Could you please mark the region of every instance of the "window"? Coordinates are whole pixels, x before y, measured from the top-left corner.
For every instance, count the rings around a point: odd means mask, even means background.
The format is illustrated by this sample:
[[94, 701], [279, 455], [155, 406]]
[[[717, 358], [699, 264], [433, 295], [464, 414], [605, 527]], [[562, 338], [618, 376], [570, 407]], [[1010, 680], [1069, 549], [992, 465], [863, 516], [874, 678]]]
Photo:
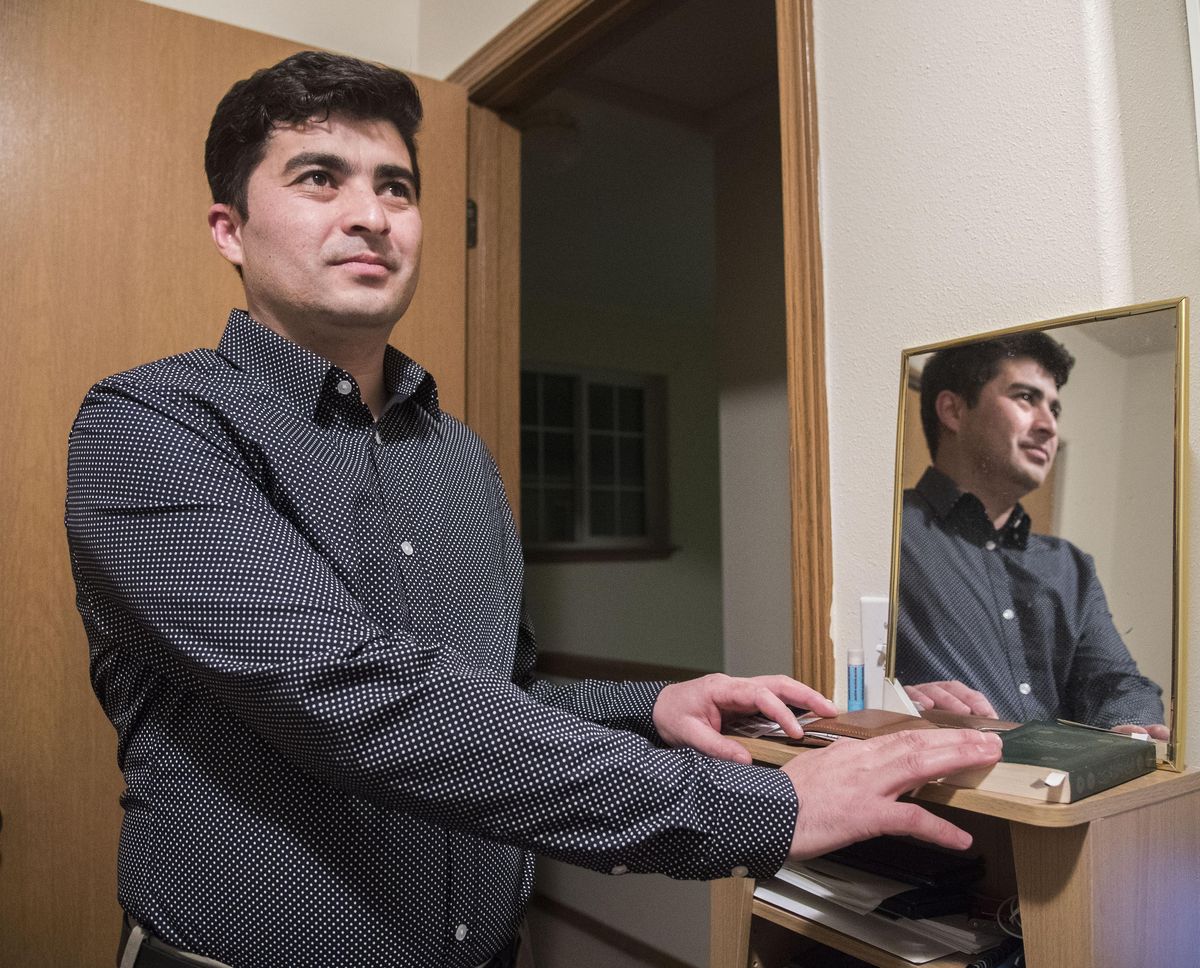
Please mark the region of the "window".
[[538, 367], [522, 372], [521, 396], [522, 531], [527, 554], [532, 560], [642, 557], [669, 553], [666, 514], [665, 379], [658, 377]]

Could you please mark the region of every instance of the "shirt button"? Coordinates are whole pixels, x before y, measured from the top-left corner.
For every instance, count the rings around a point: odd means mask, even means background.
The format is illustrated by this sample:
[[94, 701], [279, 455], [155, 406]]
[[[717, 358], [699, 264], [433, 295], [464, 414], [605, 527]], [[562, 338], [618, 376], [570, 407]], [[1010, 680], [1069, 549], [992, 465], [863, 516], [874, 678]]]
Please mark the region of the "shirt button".
[[351, 393], [352, 389], [352, 385], [349, 380], [343, 379], [338, 382], [337, 387], [338, 392], [342, 395], [347, 395]]
[[1029, 695], [1031, 692], [1031, 684], [1023, 682], [1019, 684], [1018, 691], [1023, 695]]
[[611, 874], [616, 875], [622, 875], [628, 872], [627, 866], [620, 864], [614, 866], [611, 870]]
[[1015, 613], [1013, 609], [1009, 608], [1002, 611], [1002, 617], [1006, 620], [1011, 620], [1015, 617]]
[[457, 941], [464, 941], [468, 934], [468, 926], [465, 924], [460, 924], [456, 927], [454, 936]]
[[382, 445], [383, 443], [382, 438], [378, 430], [376, 430], [374, 436], [377, 444]]
[[743, 878], [749, 874], [747, 866], [739, 865], [731, 869], [730, 874], [731, 877]]
[[986, 550], [990, 551], [994, 551], [997, 546], [995, 542], [989, 539], [985, 544]]
[[400, 545], [401, 550], [405, 556], [412, 556], [414, 551], [413, 545], [409, 541], [405, 540]]

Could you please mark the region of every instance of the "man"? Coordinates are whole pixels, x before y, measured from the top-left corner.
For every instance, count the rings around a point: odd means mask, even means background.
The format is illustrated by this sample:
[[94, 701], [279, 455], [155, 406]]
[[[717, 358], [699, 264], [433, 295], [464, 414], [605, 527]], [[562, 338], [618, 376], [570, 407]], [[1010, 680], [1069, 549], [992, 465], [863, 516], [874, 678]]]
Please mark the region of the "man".
[[1059, 392], [1075, 361], [1061, 344], [1043, 332], [1025, 332], [950, 348], [935, 353], [921, 375], [921, 419], [933, 463], [915, 488], [904, 493], [896, 672], [912, 698], [924, 706], [1020, 721], [1061, 718], [1166, 739], [1160, 688], [1140, 674], [1113, 624], [1091, 557], [1064, 540], [1030, 532], [1031, 521], [1019, 501], [1047, 480], [1058, 449]]
[[558, 687], [534, 679], [534, 641], [522, 607], [522, 551], [495, 465], [475, 435], [439, 408], [434, 378], [386, 343], [416, 288], [421, 237], [417, 94], [405, 75], [350, 59], [308, 51], [236, 84], [217, 107], [206, 146], [213, 241], [244, 279], [246, 310], [233, 310], [217, 351], [198, 350], [106, 379], [88, 394], [71, 435], [66, 519], [80, 609], [90, 640], [94, 689], [116, 729], [127, 788], [119, 857], [119, 898], [132, 923], [121, 965], [193, 964], [190, 953], [240, 968], [509, 965], [532, 878], [531, 850], [606, 872], [656, 871], [687, 878], [771, 875], [787, 856], [807, 856], [880, 833], [908, 833], [955, 848], [968, 845], [967, 834], [896, 796], [930, 778], [997, 760], [998, 743], [973, 731], [930, 731], [806, 755], [781, 771], [752, 767], [744, 750], [719, 732], [723, 715], [758, 710], [802, 734], [787, 705], [834, 713], [829, 701], [784, 675], [740, 680], [716, 675], [685, 684], [588, 682]]

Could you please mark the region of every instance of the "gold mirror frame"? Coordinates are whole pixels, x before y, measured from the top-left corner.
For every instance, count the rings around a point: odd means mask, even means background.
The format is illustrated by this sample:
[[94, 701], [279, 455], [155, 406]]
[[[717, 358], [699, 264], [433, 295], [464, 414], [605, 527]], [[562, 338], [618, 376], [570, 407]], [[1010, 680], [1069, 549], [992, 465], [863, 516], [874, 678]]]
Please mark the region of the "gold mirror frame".
[[1188, 362], [1188, 298], [1180, 298], [1151, 302], [1013, 326], [902, 350], [897, 419], [886, 674], [895, 677], [900, 554], [903, 493], [905, 411], [911, 362], [913, 358], [942, 349], [1025, 331], [1051, 330], [1083, 323], [1105, 321], [1174, 309], [1176, 316], [1175, 353], [1175, 389], [1172, 581], [1172, 647], [1170, 703], [1166, 711], [1166, 719], [1172, 735], [1164, 756], [1160, 756], [1159, 767], [1177, 771], [1183, 769], [1186, 725], [1187, 556], [1184, 551], [1188, 532], [1187, 476]]

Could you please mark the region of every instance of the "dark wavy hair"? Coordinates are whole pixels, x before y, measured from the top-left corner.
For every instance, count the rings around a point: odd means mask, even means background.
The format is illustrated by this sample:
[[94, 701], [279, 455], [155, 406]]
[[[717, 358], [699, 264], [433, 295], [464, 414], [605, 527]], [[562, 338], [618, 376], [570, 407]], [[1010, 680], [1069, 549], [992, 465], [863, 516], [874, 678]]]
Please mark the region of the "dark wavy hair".
[[293, 55], [234, 84], [220, 101], [213, 116], [205, 146], [205, 169], [214, 202], [233, 205], [243, 218], [248, 218], [247, 185], [251, 174], [262, 159], [268, 139], [277, 125], [295, 124], [314, 118], [323, 119], [332, 113], [343, 113], [358, 119], [391, 121], [401, 136], [410, 154], [417, 197], [420, 193], [420, 178], [414, 137], [422, 120], [422, 106], [415, 85], [405, 73], [345, 56], [307, 50]]
[[1032, 359], [1044, 368], [1054, 379], [1057, 389], [1066, 384], [1075, 359], [1060, 342], [1041, 331], [1025, 331], [976, 342], [949, 347], [936, 352], [925, 366], [920, 380], [920, 405], [922, 426], [931, 457], [936, 459], [941, 426], [936, 410], [936, 401], [942, 390], [950, 390], [964, 399], [969, 407], [977, 405], [982, 388], [997, 375], [1004, 360]]

